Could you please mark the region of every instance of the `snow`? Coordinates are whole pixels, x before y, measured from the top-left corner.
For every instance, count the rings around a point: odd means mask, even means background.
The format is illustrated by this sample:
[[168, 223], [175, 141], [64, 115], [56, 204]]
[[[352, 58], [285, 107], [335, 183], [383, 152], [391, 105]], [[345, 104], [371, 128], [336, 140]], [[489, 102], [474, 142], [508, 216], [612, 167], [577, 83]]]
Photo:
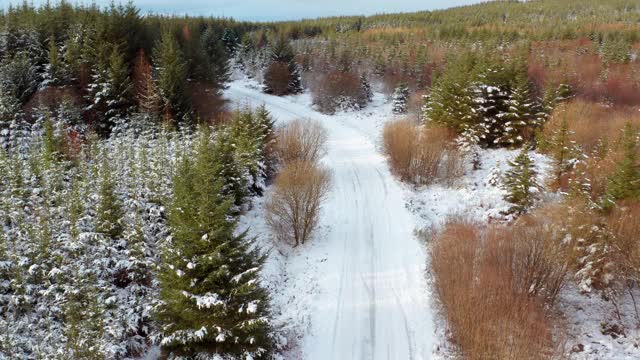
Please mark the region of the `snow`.
[[207, 293], [204, 295], [194, 295], [187, 292], [183, 290], [183, 295], [186, 297], [196, 301], [196, 304], [199, 309], [206, 308], [208, 309], [215, 306], [224, 305], [224, 301], [220, 300], [219, 294]]
[[[615, 359], [640, 359], [640, 331], [637, 326], [632, 298], [626, 292], [622, 294], [619, 304], [620, 319], [618, 318], [614, 304], [610, 301], [605, 301], [600, 294], [582, 294], [577, 284], [569, 284], [560, 295], [560, 309], [564, 315], [564, 319], [569, 334], [566, 347], [570, 354], [568, 358], [578, 360]], [[616, 324], [625, 329], [622, 335], [606, 334], [608, 330], [613, 329]], [[638, 295], [636, 291], [636, 299]]]
[[269, 233], [261, 216], [262, 200], [257, 200], [254, 210], [241, 219], [240, 229], [248, 227], [263, 245], [272, 249], [262, 275], [272, 294], [276, 325], [281, 325], [287, 334], [285, 356], [292, 358], [317, 359], [359, 358], [374, 359], [432, 359], [435, 332], [429, 293], [425, 276], [426, 252], [414, 234], [415, 218], [404, 204], [408, 190], [392, 177], [383, 156], [376, 147], [381, 126], [391, 117], [391, 107], [380, 94], [376, 94], [371, 105], [362, 112], [342, 112], [330, 117], [312, 110], [310, 94], [278, 98], [260, 93], [259, 85], [243, 78], [232, 83], [225, 94], [238, 105], [258, 106], [264, 104], [274, 117], [282, 123], [298, 118], [319, 120], [329, 131], [328, 153], [322, 162], [333, 171], [333, 190], [325, 205], [318, 235], [304, 245], [294, 249], [275, 242]]
[[[469, 153], [477, 151], [478, 170], [469, 165], [464, 176], [452, 186], [434, 185], [417, 188], [401, 184], [392, 177], [380, 151], [380, 135], [384, 123], [396, 118], [392, 113], [393, 104], [381, 94], [375, 93], [371, 105], [360, 111], [324, 115], [314, 111], [309, 93], [285, 97], [273, 97], [261, 93], [259, 84], [245, 78], [236, 78], [226, 93], [236, 106], [256, 106], [264, 104], [281, 125], [295, 118], [309, 118], [321, 121], [330, 133], [329, 152], [323, 162], [333, 170], [333, 192], [323, 211], [321, 226], [314, 239], [296, 248], [277, 242], [270, 233], [263, 218], [264, 199], [256, 198], [253, 209], [240, 219], [239, 231], [249, 228], [251, 234], [257, 237], [259, 244], [271, 252], [260, 276], [271, 294], [275, 325], [283, 330], [279, 345], [285, 359], [432, 359], [448, 359], [457, 357], [454, 346], [449, 342], [446, 323], [433, 309], [437, 299], [431, 294], [428, 258], [422, 244], [415, 234], [429, 234], [450, 217], [463, 216], [484, 224], [509, 221], [504, 212], [512, 206], [504, 198], [507, 192], [501, 187], [502, 177], [520, 151], [503, 149], [488, 150], [470, 149]], [[575, 282], [570, 279], [558, 298], [558, 310], [562, 322], [556, 335], [564, 348], [564, 356], [573, 359], [640, 359], [640, 333], [637, 329], [633, 303], [625, 293], [619, 301], [619, 318], [612, 302], [595, 293], [583, 294]], [[541, 184], [545, 183], [552, 166], [549, 158], [536, 152], [530, 152]], [[539, 203], [561, 200], [563, 195], [543, 192]], [[618, 323], [626, 332], [619, 337], [607, 330]]]
[[[480, 151], [479, 156], [481, 167], [477, 170], [467, 169], [466, 173], [453, 188], [441, 185], [433, 185], [419, 189], [411, 194], [407, 204], [420, 219], [420, 229], [433, 229], [441, 225], [450, 217], [461, 216], [480, 223], [488, 223], [507, 220], [503, 213], [507, 211], [512, 205], [503, 199], [507, 193], [501, 186], [501, 179], [509, 167], [508, 163], [519, 154], [519, 150], [496, 149]], [[545, 183], [545, 175], [551, 167], [550, 161], [546, 156], [536, 153], [530, 153], [539, 174], [538, 183]]]

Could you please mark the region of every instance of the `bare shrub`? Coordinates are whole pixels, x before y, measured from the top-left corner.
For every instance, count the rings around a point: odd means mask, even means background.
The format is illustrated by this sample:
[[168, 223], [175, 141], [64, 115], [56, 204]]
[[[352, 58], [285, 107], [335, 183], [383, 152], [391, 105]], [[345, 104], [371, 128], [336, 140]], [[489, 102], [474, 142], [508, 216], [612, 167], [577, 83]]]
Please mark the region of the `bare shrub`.
[[444, 127], [432, 126], [424, 128], [420, 128], [408, 120], [401, 120], [386, 124], [383, 133], [383, 140], [385, 149], [392, 171], [403, 180], [419, 185], [426, 185], [437, 182], [442, 182], [450, 185], [464, 173], [464, 156], [455, 146], [452, 141], [455, 135], [452, 131]]
[[553, 303], [564, 281], [566, 269], [557, 253], [557, 245], [540, 223], [519, 224], [513, 229], [482, 229], [478, 225], [462, 220], [450, 221], [436, 237], [431, 249], [431, 260], [435, 281], [435, 287], [445, 316], [452, 332], [454, 340], [466, 359], [514, 359], [551, 358], [555, 351], [552, 336], [553, 325], [547, 311]]
[[519, 294], [525, 294], [542, 300], [544, 304], [549, 306], [554, 304], [560, 291], [564, 284], [567, 268], [562, 252], [562, 247], [555, 235], [544, 223], [538, 219], [530, 217], [522, 217], [517, 224], [509, 228], [495, 228], [489, 232], [487, 248], [494, 250], [491, 257], [505, 261], [505, 269], [511, 269], [513, 276], [512, 289]]
[[634, 70], [626, 64], [614, 66], [610, 69], [607, 75], [607, 78], [603, 86], [605, 95], [607, 100], [616, 105], [625, 105], [634, 106], [640, 104], [640, 85], [637, 80], [637, 74], [634, 79], [634, 74], [638, 70]]
[[289, 93], [289, 84], [292, 79], [291, 73], [289, 70], [289, 64], [282, 62], [274, 61], [268, 67], [264, 74], [264, 79], [265, 83], [269, 88], [271, 94], [279, 96], [286, 95]]
[[640, 281], [640, 243], [637, 238], [640, 233], [640, 202], [636, 201], [624, 203], [614, 209], [612, 213], [608, 216], [607, 224], [613, 235], [615, 246], [619, 253], [621, 258], [619, 262], [621, 273], [637, 282]]
[[313, 82], [311, 88], [313, 99], [313, 103], [318, 106], [319, 110], [324, 113], [332, 114], [339, 110], [359, 109], [365, 107], [368, 101], [368, 97], [362, 86], [360, 78], [355, 73], [335, 70], [328, 73], [323, 73], [317, 76]]
[[418, 131], [414, 124], [407, 120], [388, 122], [383, 129], [383, 135], [384, 149], [388, 159], [392, 171], [402, 179], [408, 181], [411, 177], [410, 170], [412, 162], [415, 157], [415, 148], [418, 141]]
[[276, 148], [276, 153], [280, 161], [285, 164], [297, 161], [303, 161], [315, 163], [326, 153], [326, 143], [328, 138], [328, 134], [326, 130], [320, 123], [310, 120], [294, 120], [283, 127], [278, 129], [277, 133]]
[[295, 161], [286, 165], [276, 179], [273, 192], [266, 205], [267, 223], [272, 230], [280, 240], [292, 243], [294, 247], [308, 240], [317, 226], [322, 202], [326, 197], [330, 189], [330, 172], [326, 169], [308, 161]]
[[640, 313], [637, 300], [634, 295], [634, 288], [640, 284], [640, 243], [637, 238], [640, 233], [640, 202], [636, 201], [632, 201], [615, 208], [612, 213], [608, 216], [607, 225], [612, 234], [612, 241], [615, 252], [615, 259], [610, 263], [615, 264], [615, 270], [611, 272], [617, 276], [615, 280], [619, 286], [627, 290], [633, 302], [637, 322], [640, 327]]

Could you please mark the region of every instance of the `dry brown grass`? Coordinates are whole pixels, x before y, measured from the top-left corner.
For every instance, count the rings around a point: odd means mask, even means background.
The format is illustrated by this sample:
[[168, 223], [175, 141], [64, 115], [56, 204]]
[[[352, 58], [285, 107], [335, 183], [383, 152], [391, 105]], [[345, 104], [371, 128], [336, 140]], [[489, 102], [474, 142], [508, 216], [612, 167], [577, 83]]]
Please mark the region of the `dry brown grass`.
[[290, 243], [294, 246], [305, 243], [311, 236], [318, 224], [321, 205], [329, 192], [331, 177], [329, 170], [321, 167], [312, 162], [306, 161], [297, 161], [287, 164], [275, 180], [273, 192], [266, 204], [267, 223], [279, 239]]
[[450, 185], [464, 173], [464, 157], [452, 143], [455, 133], [445, 127], [432, 127], [422, 128], [415, 125], [410, 120], [401, 120], [386, 124], [383, 133], [384, 146], [392, 171], [404, 181], [419, 185], [425, 185], [440, 182]]
[[605, 102], [618, 106], [637, 106], [640, 102], [640, 76], [637, 62], [630, 62], [622, 64], [607, 62], [598, 51], [598, 45], [584, 37], [576, 40], [548, 41], [534, 43], [529, 61], [529, 76], [539, 90], [545, 88], [554, 83], [561, 82], [569, 84], [577, 97], [586, 100], [594, 102]]
[[[607, 219], [607, 226], [612, 235], [612, 242], [616, 256], [613, 262], [616, 266], [614, 273], [618, 279], [616, 279], [619, 284], [631, 288], [637, 286], [640, 282], [640, 242], [637, 240], [640, 233], [640, 201], [632, 201], [622, 204], [614, 209]], [[640, 315], [637, 314], [639, 323], [640, 323]], [[636, 314], [639, 309], [636, 308]]]
[[588, 187], [584, 189], [592, 201], [600, 202], [607, 190], [611, 174], [615, 171], [616, 163], [624, 154], [624, 150], [620, 141], [623, 127], [629, 122], [636, 127], [640, 127], [640, 114], [637, 110], [621, 107], [613, 108], [580, 100], [576, 100], [559, 106], [545, 125], [542, 135], [542, 139], [551, 139], [560, 128], [566, 119], [570, 134], [570, 141], [576, 145], [579, 151], [575, 156], [580, 160], [573, 171], [569, 172], [552, 184], [554, 188], [558, 188], [568, 191], [573, 183], [589, 183]]
[[640, 271], [640, 243], [637, 238], [640, 234], [640, 202], [634, 201], [621, 204], [620, 206], [615, 208], [608, 218], [608, 226], [616, 240], [616, 246], [625, 259], [628, 266], [636, 271]]
[[449, 222], [441, 233], [437, 235], [431, 250], [431, 259], [437, 293], [454, 341], [466, 359], [531, 359], [550, 358], [557, 353], [552, 337], [553, 323], [550, 319], [548, 311], [563, 283], [566, 269], [558, 255], [556, 244], [542, 226], [534, 221], [521, 224], [512, 229], [482, 229], [473, 223], [458, 220]]
[[280, 162], [285, 164], [298, 161], [304, 161], [314, 163], [318, 162], [325, 153], [328, 134], [326, 130], [320, 123], [310, 120], [295, 120], [282, 127], [277, 130], [276, 148], [275, 151]]
[[640, 115], [637, 110], [620, 107], [612, 108], [598, 104], [580, 100], [575, 100], [560, 106], [555, 110], [552, 116], [545, 126], [543, 135], [550, 135], [560, 127], [563, 119], [567, 120], [570, 130], [574, 133], [572, 138], [585, 152], [589, 153], [595, 149], [599, 142], [603, 139], [612, 142], [618, 139], [625, 124], [630, 121], [637, 126], [640, 126]]

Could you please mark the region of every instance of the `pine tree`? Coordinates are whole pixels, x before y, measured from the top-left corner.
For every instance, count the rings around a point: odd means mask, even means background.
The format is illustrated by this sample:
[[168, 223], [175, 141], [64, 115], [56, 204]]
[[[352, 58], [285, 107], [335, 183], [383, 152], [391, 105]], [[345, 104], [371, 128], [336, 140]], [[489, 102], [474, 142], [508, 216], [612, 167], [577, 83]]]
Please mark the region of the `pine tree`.
[[525, 139], [525, 135], [530, 134], [537, 128], [542, 125], [544, 117], [533, 97], [529, 81], [525, 75], [519, 74], [516, 79], [507, 101], [508, 107], [503, 133], [497, 140], [501, 146], [517, 146], [522, 145]]
[[303, 90], [301, 79], [300, 67], [295, 60], [295, 52], [285, 37], [279, 37], [272, 46], [270, 56], [271, 63], [264, 75], [264, 93], [279, 95], [296, 94], [301, 93]]
[[186, 155], [180, 160], [174, 179], [173, 199], [169, 216], [172, 236], [163, 253], [163, 265], [159, 277], [161, 289], [160, 296], [162, 301], [157, 313], [163, 336], [161, 343], [165, 355], [172, 357], [202, 358], [216, 354], [220, 356], [230, 355], [245, 358], [260, 358], [268, 356], [271, 346], [267, 294], [256, 281], [262, 258], [251, 246], [244, 234], [234, 236], [235, 222], [229, 221], [228, 216], [232, 201], [222, 195], [223, 181], [218, 175], [219, 169], [208, 137], [201, 137], [194, 162]]
[[[491, 79], [487, 79], [486, 74], [481, 74], [474, 86], [474, 113], [478, 115], [480, 120], [481, 132], [480, 137], [483, 144], [490, 147], [500, 146], [500, 140], [505, 134], [507, 127], [509, 111], [509, 93], [506, 86], [495, 82]], [[491, 73], [500, 70], [494, 70], [490, 69], [486, 72]]]
[[25, 52], [20, 52], [14, 56], [11, 60], [0, 63], [0, 92], [12, 97], [17, 100], [21, 104], [27, 101], [37, 88], [39, 81], [38, 67], [33, 55]]
[[82, 279], [75, 289], [69, 294], [64, 309], [64, 322], [65, 326], [64, 331], [67, 339], [66, 350], [71, 357], [92, 360], [104, 359], [104, 350], [101, 345], [101, 339], [103, 331], [103, 310], [98, 301], [99, 291], [92, 283], [98, 282], [92, 277], [86, 279]]
[[396, 88], [392, 97], [393, 103], [393, 113], [397, 115], [404, 114], [407, 112], [407, 103], [409, 99], [409, 89], [407, 83], [400, 83]]
[[249, 175], [247, 169], [244, 168], [240, 162], [237, 155], [236, 141], [243, 141], [241, 139], [234, 137], [228, 126], [216, 132], [214, 142], [210, 151], [215, 154], [216, 167], [218, 176], [223, 182], [222, 189], [222, 193], [225, 197], [233, 200], [233, 206], [231, 212], [237, 214], [249, 193], [248, 194], [247, 186], [249, 182]]
[[635, 199], [640, 198], [640, 163], [638, 160], [638, 131], [631, 123], [627, 123], [624, 128], [621, 140], [622, 154], [622, 158], [616, 162], [616, 171], [610, 176], [607, 192], [605, 208], [608, 208], [617, 201], [625, 199]]
[[514, 160], [509, 162], [510, 168], [506, 173], [503, 182], [508, 193], [505, 197], [505, 200], [513, 204], [508, 212], [512, 214], [522, 214], [531, 209], [537, 199], [542, 188], [537, 182], [537, 173], [533, 162], [528, 154], [529, 149], [525, 147]]
[[456, 144], [461, 153], [469, 157], [472, 163], [474, 170], [479, 170], [482, 166], [480, 154], [479, 137], [479, 132], [477, 127], [473, 127], [469, 126], [456, 138]]
[[[11, 298], [13, 273], [13, 263], [8, 250], [8, 239], [4, 231], [4, 227], [0, 227], [0, 313], [8, 313], [7, 308]], [[3, 209], [6, 205], [0, 200], [0, 215], [3, 217], [7, 215], [7, 211]], [[3, 335], [0, 335], [0, 343], [4, 343]], [[2, 345], [0, 345], [0, 353], [4, 350]], [[1, 316], [0, 318], [0, 326], [3, 325]], [[0, 182], [1, 185], [4, 179], [3, 178]]]
[[450, 66], [442, 77], [438, 79], [432, 88], [430, 95], [425, 98], [425, 102], [423, 110], [423, 117], [425, 121], [447, 126], [462, 132], [471, 127], [475, 128], [480, 122], [479, 116], [476, 112], [474, 103], [473, 92], [473, 88], [469, 74], [472, 70], [472, 66], [469, 59], [463, 58]]
[[80, 77], [82, 58], [82, 50], [83, 42], [82, 31], [75, 29], [70, 31], [69, 37], [64, 44], [64, 52], [62, 53], [63, 63], [66, 66], [65, 73], [69, 78], [69, 80], [76, 80]]
[[94, 110], [100, 120], [99, 127], [101, 132], [108, 134], [114, 126], [118, 120], [124, 119], [131, 109], [132, 105], [132, 94], [133, 86], [130, 80], [128, 66], [125, 61], [123, 54], [118, 46], [111, 46], [104, 44], [99, 44], [94, 50], [93, 55], [97, 58], [101, 59], [98, 64], [93, 70], [92, 77], [92, 81], [89, 85], [88, 91], [89, 93], [88, 98], [92, 103], [89, 107], [90, 110]]
[[255, 66], [255, 60], [254, 56], [255, 52], [255, 48], [252, 40], [250, 36], [244, 36], [241, 43], [238, 48], [237, 53], [236, 60], [239, 67], [246, 72], [248, 72], [248, 76], [251, 76], [250, 70]]
[[107, 118], [111, 119], [120, 118], [124, 118], [130, 112], [132, 104], [133, 86], [129, 74], [129, 67], [125, 60], [124, 54], [119, 47], [114, 46], [109, 59], [108, 81], [110, 85], [106, 113]]
[[208, 75], [207, 80], [210, 80], [218, 92], [226, 88], [226, 83], [229, 81], [231, 74], [229, 59], [230, 54], [232, 54], [228, 48], [225, 48], [226, 44], [224, 40], [220, 40], [219, 35], [213, 26], [209, 26], [202, 35], [201, 40], [202, 47], [206, 56], [206, 60], [208, 68]]
[[549, 151], [553, 159], [554, 173], [554, 182], [556, 185], [560, 183], [565, 174], [572, 170], [576, 162], [576, 159], [580, 151], [578, 147], [571, 138], [573, 134], [569, 127], [566, 117], [562, 119], [559, 129], [555, 130], [549, 139], [544, 142], [543, 148]]
[[557, 86], [549, 86], [545, 92], [543, 102], [543, 112], [547, 118], [551, 115], [556, 106], [566, 101], [571, 98], [572, 94], [572, 90], [570, 86], [563, 83]]
[[46, 168], [49, 168], [53, 162], [59, 159], [61, 154], [61, 149], [63, 145], [61, 138], [55, 135], [54, 126], [50, 118], [45, 118], [43, 125], [44, 134], [43, 135], [43, 150], [42, 148], [44, 164]]
[[12, 123], [16, 123], [21, 121], [23, 114], [19, 100], [9, 93], [0, 90], [0, 129], [7, 128]]
[[247, 179], [247, 185], [252, 195], [261, 195], [265, 188], [264, 180], [267, 174], [267, 167], [265, 155], [265, 142], [271, 134], [272, 130], [272, 121], [267, 113], [265, 113], [266, 109], [262, 109], [262, 113], [258, 112], [254, 112], [250, 109], [245, 109], [236, 113], [230, 124], [230, 130], [233, 144], [235, 145], [236, 161], [240, 164]]
[[443, 76], [437, 80], [429, 96], [424, 99], [423, 119], [451, 127], [461, 132], [471, 128], [478, 132], [479, 144], [490, 147], [521, 145], [542, 123], [546, 116], [532, 94], [531, 85], [524, 72], [516, 65], [507, 67], [498, 62], [498, 65], [492, 65], [490, 59], [476, 63], [473, 58], [464, 57], [451, 65]]
[[100, 172], [101, 178], [99, 191], [100, 199], [97, 211], [97, 223], [96, 228], [98, 232], [105, 234], [114, 240], [121, 237], [123, 230], [122, 223], [123, 213], [121, 204], [115, 192], [115, 185], [112, 178], [111, 169], [106, 158], [101, 167]]
[[135, 92], [138, 103], [138, 110], [155, 120], [160, 114], [161, 99], [158, 93], [156, 82], [153, 76], [153, 70], [143, 50], [140, 50], [136, 58], [134, 65], [134, 74]]
[[237, 49], [240, 41], [236, 33], [233, 29], [225, 28], [221, 39], [225, 46], [227, 51], [231, 56], [235, 55]]
[[177, 42], [172, 33], [167, 31], [163, 33], [162, 38], [156, 46], [154, 50], [153, 62], [157, 69], [157, 85], [162, 101], [163, 112], [166, 120], [168, 121], [172, 120], [178, 123], [190, 123], [193, 119], [191, 101], [188, 95], [187, 88], [187, 68], [181, 51]]
[[70, 229], [69, 231], [72, 240], [77, 241], [81, 231], [81, 219], [85, 211], [85, 206], [81, 197], [81, 178], [73, 178], [71, 186], [66, 203]]
[[58, 48], [54, 37], [49, 38], [48, 55], [48, 62], [45, 67], [44, 82], [47, 85], [60, 85], [66, 82], [65, 66], [63, 62], [63, 58], [60, 56]]
[[[276, 140], [275, 131], [275, 121], [267, 109], [265, 105], [262, 105], [256, 109], [255, 117], [256, 116], [259, 127], [260, 136], [262, 143], [262, 157], [265, 162], [265, 179], [271, 179], [275, 173], [276, 169], [275, 169], [277, 161], [275, 153], [275, 144]], [[259, 191], [258, 195], [262, 195]]]
[[373, 92], [370, 84], [365, 74], [361, 74], [360, 79], [361, 86], [362, 92], [364, 96], [363, 98], [366, 99], [366, 102], [371, 102], [373, 98]]
[[382, 54], [379, 53], [375, 56], [374, 61], [374, 75], [381, 77], [382, 76], [386, 73], [388, 64], [386, 60]]

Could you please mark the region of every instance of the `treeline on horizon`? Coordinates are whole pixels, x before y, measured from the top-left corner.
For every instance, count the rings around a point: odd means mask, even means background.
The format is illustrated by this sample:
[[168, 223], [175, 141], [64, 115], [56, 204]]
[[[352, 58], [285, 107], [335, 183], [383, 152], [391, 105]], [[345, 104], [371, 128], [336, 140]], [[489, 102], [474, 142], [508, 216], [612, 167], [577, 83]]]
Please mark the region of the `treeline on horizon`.
[[[625, 105], [639, 104], [637, 66], [632, 60], [637, 52], [640, 35], [636, 28], [640, 18], [640, 4], [624, 1], [497, 1], [442, 10], [363, 17], [337, 17], [273, 23], [238, 22], [233, 19], [142, 14], [133, 2], [102, 7], [95, 5], [76, 5], [63, 1], [36, 7], [26, 2], [18, 3], [0, 11], [0, 51], [4, 113], [24, 115], [29, 118], [34, 107], [51, 107], [56, 99], [66, 99], [76, 107], [84, 120], [100, 129], [109, 129], [119, 119], [139, 111], [172, 123], [218, 120], [225, 111], [221, 93], [230, 75], [229, 59], [239, 54], [239, 63], [247, 62], [247, 57], [258, 58], [258, 73], [268, 67], [271, 49], [284, 39], [293, 41], [295, 59], [301, 68], [305, 87], [314, 87], [308, 75], [314, 71], [326, 72], [337, 64], [368, 81], [381, 80], [388, 95], [404, 82], [412, 89], [414, 107], [419, 107], [420, 99], [446, 70], [449, 60], [469, 53], [480, 58], [490, 55], [511, 63], [526, 58], [528, 76], [540, 96], [551, 87], [563, 83], [570, 85], [576, 94], [589, 100]], [[314, 73], [314, 82], [321, 82]]]
[[[544, 0], [525, 1], [507, 0], [505, 1], [489, 1], [478, 4], [462, 6], [441, 10], [408, 13], [380, 14], [369, 16], [342, 16], [269, 23], [264, 24], [283, 29], [293, 38], [308, 36], [332, 36], [340, 34], [386, 28], [420, 29], [426, 31], [431, 39], [457, 39], [468, 38], [485, 39], [489, 37], [508, 39], [548, 40], [553, 39], [573, 39], [598, 33], [617, 33], [628, 37], [631, 41], [639, 39], [634, 27], [640, 19], [639, 5], [633, 1], [623, 0], [600, 1], [592, 0], [581, 1], [571, 0], [561, 2]], [[617, 26], [608, 27], [609, 23]]]
[[[570, 85], [575, 95], [590, 101], [625, 106], [639, 104], [637, 51], [640, 47], [640, 33], [636, 30], [640, 19], [640, 4], [623, 0], [599, 1], [495, 1], [443, 10], [401, 14], [388, 14], [365, 17], [336, 17], [266, 24], [284, 37], [294, 40], [300, 64], [308, 69], [323, 63], [347, 62], [383, 82], [385, 91], [388, 95], [403, 82], [408, 83], [416, 96], [415, 103], [419, 104], [421, 95], [428, 93], [453, 60], [468, 56], [479, 58], [496, 58], [503, 63], [525, 62], [529, 79], [534, 85], [536, 94], [541, 96], [550, 88], [562, 83]], [[251, 33], [258, 40], [263, 29]]]

